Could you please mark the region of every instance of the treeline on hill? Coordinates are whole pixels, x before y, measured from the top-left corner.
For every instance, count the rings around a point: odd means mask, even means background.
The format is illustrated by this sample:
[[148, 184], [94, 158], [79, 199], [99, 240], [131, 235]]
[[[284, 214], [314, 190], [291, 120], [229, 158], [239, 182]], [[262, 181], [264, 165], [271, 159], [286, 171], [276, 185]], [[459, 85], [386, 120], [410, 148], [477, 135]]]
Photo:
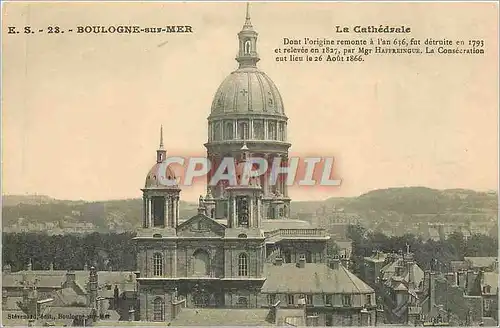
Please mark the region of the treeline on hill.
[[120, 234], [110, 233], [96, 233], [84, 235], [48, 235], [44, 233], [3, 233], [3, 258], [2, 263], [11, 265], [11, 271], [24, 270], [30, 258], [33, 270], [48, 270], [53, 263], [54, 270], [82, 270], [85, 264], [97, 266], [98, 270], [109, 270], [132, 271], [136, 269], [135, 245], [132, 239], [136, 233], [124, 233]]
[[401, 236], [393, 236], [389, 237], [381, 233], [368, 231], [367, 229], [359, 225], [350, 225], [347, 230], [347, 237], [352, 240], [353, 254], [352, 258], [353, 262], [352, 269], [355, 273], [361, 272], [363, 263], [363, 257], [370, 256], [376, 251], [387, 252], [406, 252], [407, 248], [413, 253], [416, 263], [424, 270], [430, 268], [431, 261], [437, 261], [439, 268], [444, 271], [449, 270], [451, 261], [459, 261], [466, 257], [491, 257], [498, 256], [498, 239], [485, 235], [479, 234], [475, 234], [466, 239], [461, 232], [454, 232], [444, 241], [424, 240], [420, 237], [412, 234], [408, 234]]
[[[110, 270], [131, 271], [136, 270], [136, 249], [133, 241], [134, 233], [124, 233], [120, 234], [110, 233], [95, 233], [84, 235], [49, 235], [42, 233], [3, 233], [3, 266], [10, 264], [13, 272], [25, 269], [27, 263], [31, 259], [34, 270], [48, 270], [52, 263], [55, 270], [81, 270], [85, 264], [94, 265], [100, 270]], [[363, 263], [363, 257], [372, 255], [375, 250], [385, 252], [400, 251], [406, 251], [406, 244], [414, 254], [417, 264], [424, 269], [429, 268], [431, 260], [436, 260], [444, 270], [449, 268], [450, 261], [463, 260], [464, 256], [498, 256], [498, 239], [483, 235], [473, 235], [467, 241], [461, 233], [453, 233], [447, 240], [441, 241], [423, 240], [419, 237], [411, 234], [389, 237], [381, 233], [371, 232], [359, 225], [350, 225], [347, 233], [353, 244], [353, 261], [352, 270], [356, 273], [360, 273]], [[338, 253], [338, 249], [332, 242], [328, 247], [328, 254]]]

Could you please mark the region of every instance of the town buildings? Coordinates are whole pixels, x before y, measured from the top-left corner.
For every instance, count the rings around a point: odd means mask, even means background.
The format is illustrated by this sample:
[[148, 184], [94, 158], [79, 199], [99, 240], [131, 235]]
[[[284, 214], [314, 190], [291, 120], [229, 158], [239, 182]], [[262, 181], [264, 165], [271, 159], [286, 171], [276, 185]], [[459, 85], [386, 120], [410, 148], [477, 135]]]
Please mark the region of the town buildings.
[[451, 270], [443, 270], [443, 266], [433, 264], [429, 270], [422, 270], [413, 260], [413, 256], [408, 250], [405, 252], [386, 254], [376, 252], [370, 257], [364, 258], [364, 280], [373, 287], [384, 305], [385, 320], [392, 323], [419, 325], [435, 325], [468, 326], [480, 325], [487, 326], [498, 326], [498, 258], [468, 257], [460, 263], [452, 263]]

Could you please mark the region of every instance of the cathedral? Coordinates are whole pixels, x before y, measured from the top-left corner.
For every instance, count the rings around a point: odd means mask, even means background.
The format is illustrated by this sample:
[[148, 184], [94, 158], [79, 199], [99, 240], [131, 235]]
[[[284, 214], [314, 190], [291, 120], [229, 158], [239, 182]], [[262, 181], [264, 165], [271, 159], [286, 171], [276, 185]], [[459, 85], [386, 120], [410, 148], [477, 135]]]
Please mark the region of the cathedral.
[[[327, 243], [330, 238], [325, 230], [312, 227], [309, 222], [290, 219], [290, 200], [284, 179], [270, 184], [270, 173], [251, 180], [249, 184], [228, 185], [225, 181], [208, 187], [205, 196], [200, 196], [198, 214], [186, 220], [179, 217], [180, 186], [176, 185], [166, 186], [159, 182], [158, 169], [166, 158], [162, 135], [155, 164], [148, 174], [142, 191], [144, 204], [143, 225], [134, 239], [137, 245], [138, 319], [148, 321], [168, 321], [173, 317], [171, 304], [183, 299], [187, 308], [257, 308], [274, 303], [281, 293], [291, 307], [298, 302], [293, 295], [285, 295], [281, 287], [280, 274], [275, 272], [276, 287], [269, 286], [272, 267], [280, 266], [288, 273], [287, 264], [294, 268], [309, 265], [327, 267]], [[205, 144], [208, 159], [215, 169], [224, 157], [237, 158], [236, 179], [240, 180], [242, 167], [249, 155], [269, 159], [269, 167], [277, 156], [286, 161], [290, 145], [287, 141], [287, 118], [279, 90], [270, 78], [258, 68], [257, 34], [252, 25], [247, 5], [246, 19], [242, 29], [238, 34], [237, 68], [221, 84], [215, 94], [208, 119], [208, 140]], [[175, 173], [167, 168], [166, 176], [170, 179], [175, 177]], [[208, 175], [208, 182], [215, 173], [213, 169]], [[332, 283], [322, 291], [334, 288]], [[367, 293], [374, 293], [370, 288]]]

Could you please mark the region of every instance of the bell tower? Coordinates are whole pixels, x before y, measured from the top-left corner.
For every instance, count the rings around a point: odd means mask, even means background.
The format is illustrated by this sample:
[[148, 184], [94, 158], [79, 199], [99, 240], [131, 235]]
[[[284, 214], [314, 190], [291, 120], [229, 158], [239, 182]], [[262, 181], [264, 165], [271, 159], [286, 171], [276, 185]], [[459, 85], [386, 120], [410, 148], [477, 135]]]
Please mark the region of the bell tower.
[[241, 149], [241, 160], [236, 166], [235, 172], [236, 176], [236, 185], [227, 187], [229, 205], [228, 228], [261, 228], [261, 210], [262, 190], [259, 177], [248, 177], [253, 164], [248, 160], [249, 152], [245, 142]]
[[163, 139], [163, 129], [161, 126], [160, 131], [160, 145], [156, 152], [156, 163], [147, 175], [145, 186], [142, 190], [143, 194], [143, 228], [166, 228], [175, 229], [178, 223], [179, 215], [179, 201], [180, 189], [177, 183], [175, 173], [167, 166], [166, 159], [167, 152], [164, 148]]

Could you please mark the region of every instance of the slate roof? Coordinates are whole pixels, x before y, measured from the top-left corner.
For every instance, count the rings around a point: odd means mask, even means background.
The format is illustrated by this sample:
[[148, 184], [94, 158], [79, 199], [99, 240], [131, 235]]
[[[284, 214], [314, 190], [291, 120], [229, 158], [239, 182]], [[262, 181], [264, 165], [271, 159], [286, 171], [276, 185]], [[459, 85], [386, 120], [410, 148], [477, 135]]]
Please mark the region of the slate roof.
[[464, 261], [452, 261], [450, 262], [451, 272], [457, 272], [461, 270], [465, 270], [468, 269], [468, 264]]
[[[33, 271], [21, 271], [2, 275], [2, 284], [3, 288], [21, 288], [25, 273], [33, 276], [33, 278], [38, 280], [37, 285], [40, 288], [47, 288], [62, 289], [65, 282], [67, 271], [61, 270], [37, 270]], [[133, 292], [136, 288], [136, 277], [133, 272], [111, 271], [98, 271], [99, 295], [103, 297], [113, 297], [114, 293], [114, 286], [117, 285], [120, 292]], [[82, 271], [74, 271], [75, 277], [75, 284], [81, 294], [85, 294], [89, 277], [89, 271], [80, 270]], [[110, 290], [105, 286], [111, 286]]]
[[374, 290], [339, 263], [338, 269], [333, 269], [323, 263], [306, 263], [304, 268], [300, 268], [294, 263], [285, 263], [281, 265], [266, 264], [265, 269], [265, 275], [267, 278], [262, 288], [262, 292], [267, 293], [333, 293], [373, 293]]
[[380, 263], [378, 262], [383, 262], [386, 260], [387, 256], [387, 254], [380, 252], [376, 253], [378, 254], [373, 254], [372, 256], [368, 257], [364, 257], [365, 261], [371, 262], [375, 262]]
[[[409, 281], [410, 275], [407, 267], [403, 260], [399, 259], [384, 266], [381, 271], [382, 273], [382, 279], [385, 279], [387, 281], [386, 284], [388, 287], [390, 284], [390, 280], [394, 277], [398, 277], [395, 275], [396, 267], [401, 265], [403, 273], [400, 280], [406, 283], [410, 282]], [[419, 286], [420, 282], [422, 282], [424, 278], [424, 271], [415, 263], [411, 264], [411, 269], [413, 274], [414, 282], [415, 286]]]
[[171, 321], [171, 326], [227, 326], [229, 321], [231, 326], [245, 326], [249, 325], [258, 326], [271, 326], [275, 324], [267, 321], [269, 309], [220, 309], [216, 308], [208, 309], [197, 309], [183, 308], [175, 319]]
[[469, 268], [486, 268], [492, 266], [497, 258], [495, 257], [464, 257], [465, 262], [469, 263]]
[[286, 219], [274, 219], [272, 220], [262, 220], [262, 229], [266, 232], [272, 231], [280, 229], [309, 229], [313, 228], [309, 222], [300, 220]]
[[7, 297], [6, 304], [2, 306], [2, 310], [5, 311], [21, 311], [20, 307], [18, 306], [18, 302], [21, 302], [22, 304], [23, 298], [24, 297]]
[[84, 296], [77, 294], [73, 288], [65, 288], [60, 290], [55, 293], [55, 301], [54, 305], [65, 306], [69, 306], [75, 303], [87, 304], [87, 298]]
[[[37, 286], [41, 288], [62, 288], [62, 284], [66, 281], [65, 275], [66, 271], [52, 271], [52, 274], [46, 274], [50, 271], [31, 271], [34, 278], [38, 279]], [[2, 284], [3, 288], [11, 288], [22, 287], [22, 283], [24, 280], [24, 276], [31, 274], [27, 271], [21, 271], [13, 273], [2, 273]], [[58, 274], [58, 272], [62, 272], [62, 274]]]

